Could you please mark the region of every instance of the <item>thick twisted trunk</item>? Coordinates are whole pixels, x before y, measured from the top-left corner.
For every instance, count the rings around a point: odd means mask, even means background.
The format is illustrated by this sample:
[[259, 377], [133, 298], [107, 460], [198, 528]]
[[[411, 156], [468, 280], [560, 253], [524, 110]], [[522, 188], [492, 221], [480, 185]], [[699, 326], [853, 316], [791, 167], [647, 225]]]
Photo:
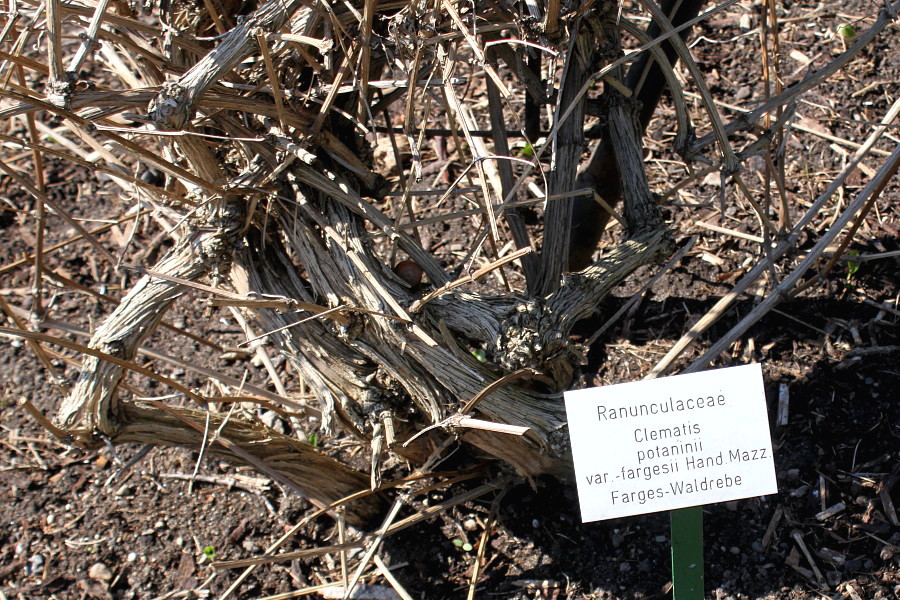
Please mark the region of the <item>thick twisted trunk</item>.
[[[72, 96], [70, 106], [95, 108], [94, 119], [111, 105], [148, 106], [147, 123], [178, 134], [161, 138], [169, 145], [161, 157], [120, 136], [116, 143], [167, 174], [167, 199], [177, 204], [184, 189], [191, 222], [180, 243], [142, 279], [94, 334], [81, 376], [59, 411], [58, 425], [83, 446], [96, 446], [101, 438], [200, 448], [207, 430], [222, 429], [208, 451], [226, 459], [250, 464], [322, 508], [379, 482], [382, 456], [390, 450], [419, 465], [449, 437], [457, 438], [475, 454], [495, 458], [525, 477], [565, 472], [569, 454], [561, 392], [570, 386], [585, 349], [573, 348], [569, 337], [576, 322], [592, 312], [618, 281], [667, 252], [669, 240], [643, 173], [637, 105], [615, 95], [606, 101], [608, 144], [614, 157], [606, 185], [622, 192], [630, 239], [578, 274], [566, 275], [574, 189], [583, 184], [575, 174], [583, 149], [584, 106], [590, 78], [617, 43], [614, 4], [586, 4], [566, 21], [565, 74], [558, 93], [544, 237], [539, 260], [515, 211], [498, 211], [510, 215], [520, 258], [530, 254], [528, 290], [465, 287], [476, 276], [463, 273], [456, 282], [442, 261], [357, 190], [372, 188], [371, 168], [349, 150], [365, 128], [362, 124], [334, 131], [350, 115], [367, 115], [368, 81], [344, 91], [359, 51], [324, 42], [334, 26], [346, 27], [356, 21], [326, 20], [296, 1], [263, 3], [185, 72], [167, 73], [171, 82], [155, 91], [85, 92]], [[237, 414], [226, 420], [212, 411], [131, 400], [119, 388], [139, 347], [179, 295], [206, 278], [237, 291], [231, 299], [285, 355], [320, 402], [325, 429], [339, 428], [368, 443], [372, 452], [371, 474], [359, 472], [299, 441], [280, 436]], [[235, 68], [260, 45], [316, 42], [321, 58], [321, 110], [290, 90], [289, 45], [263, 51], [270, 103], [257, 85], [263, 68]], [[425, 272], [432, 289], [413, 287], [390, 269], [394, 249], [402, 251]], [[380, 499], [369, 495], [346, 508], [351, 521], [361, 524], [379, 510]], [[506, 90], [493, 78], [490, 90], [494, 129], [501, 128]], [[505, 198], [515, 195], [511, 164], [504, 166], [500, 188]], [[443, 51], [416, 57], [409, 73], [429, 72], [420, 61], [448, 55]], [[457, 92], [448, 78], [439, 89], [448, 98]], [[204, 128], [229, 134], [213, 144]], [[184, 388], [185, 395], [201, 404], [210, 400]], [[499, 237], [501, 229], [492, 221], [491, 235]], [[536, 89], [543, 84], [532, 76], [528, 84]], [[508, 61], [511, 49], [497, 49]]]

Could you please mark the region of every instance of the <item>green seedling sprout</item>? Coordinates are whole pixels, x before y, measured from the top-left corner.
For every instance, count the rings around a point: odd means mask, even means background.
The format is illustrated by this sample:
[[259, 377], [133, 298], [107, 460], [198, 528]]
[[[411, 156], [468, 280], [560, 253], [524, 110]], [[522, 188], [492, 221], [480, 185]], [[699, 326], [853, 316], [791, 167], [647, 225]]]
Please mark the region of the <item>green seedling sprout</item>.
[[[846, 279], [847, 283], [850, 283], [851, 279], [858, 271], [860, 267], [860, 262], [848, 259], [847, 264], [847, 272]], [[848, 256], [855, 257], [859, 257], [859, 252], [854, 250], [848, 253]]]
[[837, 33], [844, 39], [848, 40], [854, 38], [856, 34], [855, 28], [851, 25], [847, 23], [843, 23], [837, 27]]
[[836, 32], [840, 40], [843, 50], [846, 51], [846, 41], [853, 39], [856, 35], [855, 28], [851, 24], [847, 23], [843, 23], [837, 27]]
[[204, 556], [210, 561], [215, 560], [216, 554], [215, 548], [210, 545], [204, 548], [203, 551]]
[[315, 432], [308, 434], [307, 439], [308, 443], [313, 447], [318, 447], [318, 443], [319, 441], [316, 433]]

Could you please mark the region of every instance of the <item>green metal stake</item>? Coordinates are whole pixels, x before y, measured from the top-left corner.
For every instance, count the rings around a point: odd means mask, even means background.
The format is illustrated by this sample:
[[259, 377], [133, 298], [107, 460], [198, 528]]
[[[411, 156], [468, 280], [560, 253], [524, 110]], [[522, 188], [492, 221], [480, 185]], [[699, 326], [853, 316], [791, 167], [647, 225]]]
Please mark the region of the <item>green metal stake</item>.
[[673, 600], [703, 600], [704, 596], [703, 530], [702, 507], [691, 507], [670, 511], [671, 552], [672, 564]]

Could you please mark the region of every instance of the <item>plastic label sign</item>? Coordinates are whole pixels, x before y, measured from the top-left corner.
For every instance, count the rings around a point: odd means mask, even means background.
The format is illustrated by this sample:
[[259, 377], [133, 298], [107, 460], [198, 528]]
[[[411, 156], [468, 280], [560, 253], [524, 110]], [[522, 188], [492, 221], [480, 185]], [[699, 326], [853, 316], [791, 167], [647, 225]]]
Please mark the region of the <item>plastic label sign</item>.
[[776, 493], [777, 489], [761, 367], [754, 364], [704, 372], [566, 392], [565, 398], [582, 519], [587, 522], [740, 499]]

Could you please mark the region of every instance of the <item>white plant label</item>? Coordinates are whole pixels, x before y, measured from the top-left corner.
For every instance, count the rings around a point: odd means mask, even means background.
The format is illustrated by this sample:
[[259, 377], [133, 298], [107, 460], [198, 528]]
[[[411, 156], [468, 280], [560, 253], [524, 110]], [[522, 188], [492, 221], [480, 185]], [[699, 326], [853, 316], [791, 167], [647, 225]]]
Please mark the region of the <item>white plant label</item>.
[[753, 364], [692, 374], [565, 392], [565, 400], [583, 523], [588, 522], [746, 498], [776, 493], [777, 489], [761, 366]]

